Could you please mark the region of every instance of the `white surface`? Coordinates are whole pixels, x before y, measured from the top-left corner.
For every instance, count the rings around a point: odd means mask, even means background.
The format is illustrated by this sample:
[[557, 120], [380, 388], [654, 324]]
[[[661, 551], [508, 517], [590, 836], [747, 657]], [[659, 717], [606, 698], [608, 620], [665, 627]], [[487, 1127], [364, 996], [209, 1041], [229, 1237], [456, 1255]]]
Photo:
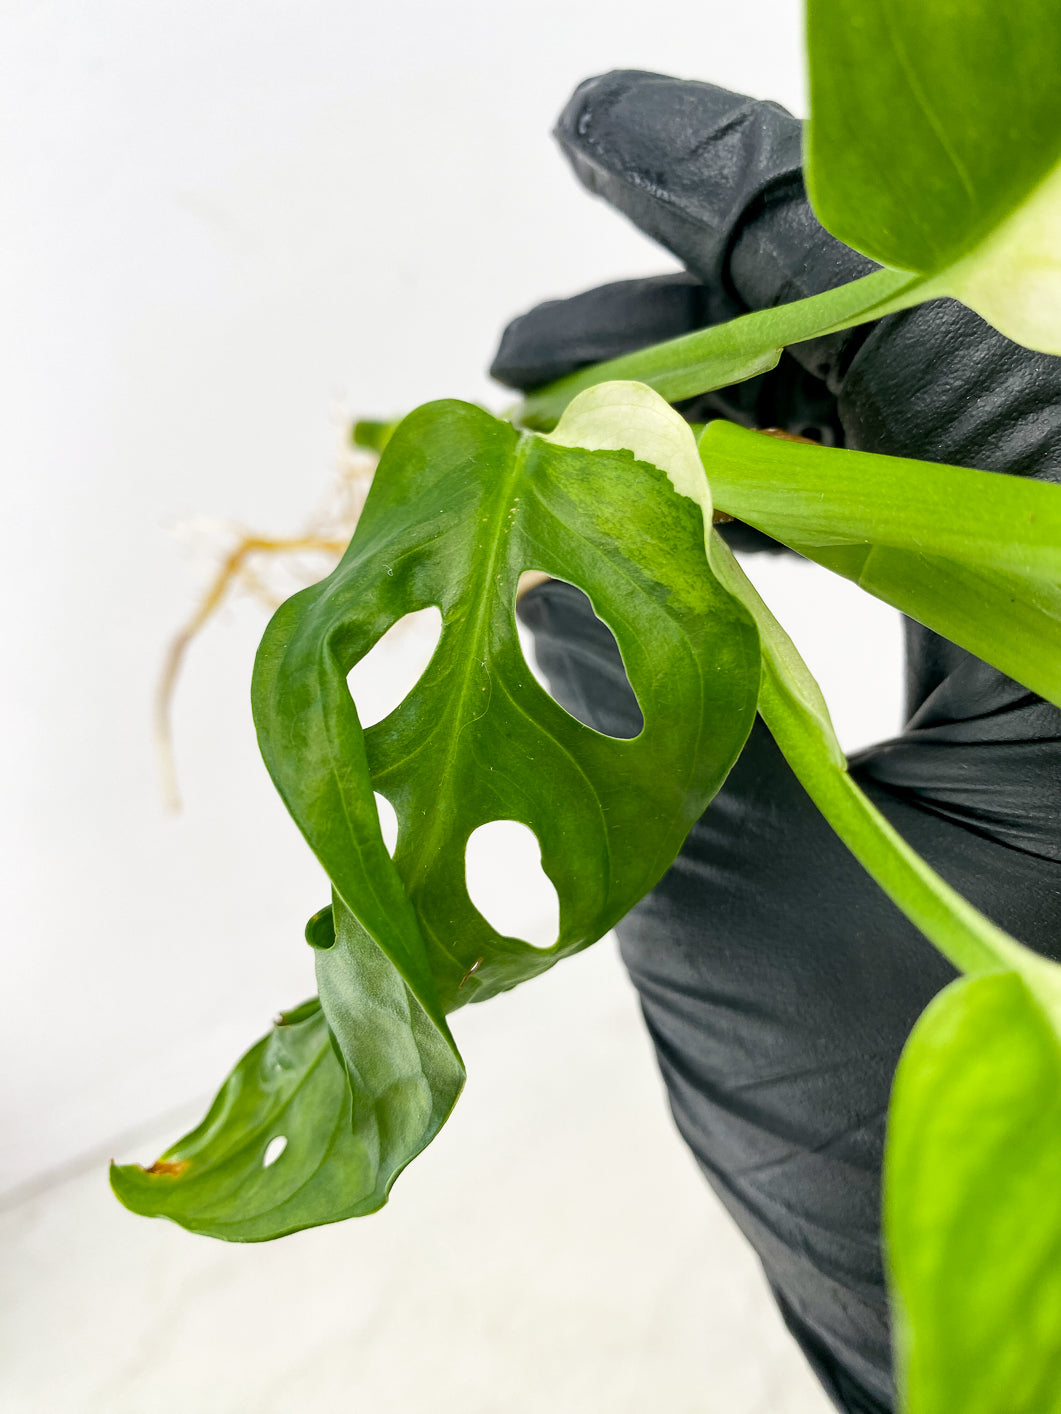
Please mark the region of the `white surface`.
[[[547, 134], [577, 80], [619, 64], [688, 73], [800, 106], [802, 82], [795, 0], [586, 6], [346, 0], [60, 4], [8, 6], [0, 23], [0, 262], [5, 662], [0, 768], [4, 783], [2, 1073], [5, 1304], [0, 1332], [0, 1405], [6, 1412], [339, 1410], [808, 1411], [825, 1407], [764, 1296], [754, 1263], [715, 1206], [670, 1127], [632, 999], [607, 943], [524, 992], [459, 1019], [472, 1080], [450, 1127], [401, 1182], [382, 1216], [262, 1247], [230, 1249], [124, 1213], [105, 1192], [104, 1156], [147, 1159], [188, 1120], [273, 1014], [314, 989], [301, 925], [324, 898], [324, 883], [259, 765], [246, 684], [263, 613], [249, 601], [230, 609], [194, 650], [178, 693], [175, 729], [186, 813], [172, 820], [161, 809], [150, 729], [151, 698], [164, 644], [197, 593], [170, 533], [175, 520], [199, 513], [283, 534], [298, 526], [332, 479], [349, 414], [390, 414], [440, 394], [506, 404], [482, 373], [506, 317], [544, 297], [674, 264], [575, 185]], [[813, 588], [806, 566], [764, 567], [826, 688], [849, 692], [851, 653], [861, 654], [866, 678], [836, 713], [849, 743], [895, 725], [894, 636], [866, 601]]]

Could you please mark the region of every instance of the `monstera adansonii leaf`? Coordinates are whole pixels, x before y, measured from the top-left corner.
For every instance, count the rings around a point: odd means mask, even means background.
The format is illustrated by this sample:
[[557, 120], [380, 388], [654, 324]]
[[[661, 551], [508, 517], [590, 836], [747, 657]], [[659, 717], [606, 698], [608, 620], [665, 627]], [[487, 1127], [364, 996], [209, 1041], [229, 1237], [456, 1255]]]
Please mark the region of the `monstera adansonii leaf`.
[[[613, 399], [614, 450], [579, 447], [578, 400], [550, 438], [523, 431], [461, 401], [434, 402], [409, 414], [388, 442], [353, 540], [333, 574], [283, 604], [266, 630], [254, 670], [253, 707], [263, 755], [280, 795], [333, 883], [333, 906], [310, 920], [322, 1007], [253, 1048], [233, 1073], [204, 1123], [147, 1171], [132, 1165], [113, 1171], [118, 1196], [137, 1211], [163, 1214], [197, 1231], [236, 1240], [255, 1240], [375, 1210], [399, 1172], [435, 1135], [459, 1094], [465, 1072], [445, 1018], [449, 1011], [512, 987], [599, 938], [660, 879], [741, 751], [756, 711], [760, 666], [758, 634], [749, 612], [714, 577], [704, 543], [713, 534], [707, 482], [684, 423], [659, 398], [647, 409]], [[645, 721], [639, 736], [625, 741], [601, 735], [573, 718], [537, 683], [523, 655], [514, 621], [518, 580], [529, 569], [579, 585], [615, 636]], [[560, 906], [559, 937], [546, 949], [496, 932], [467, 894], [464, 853], [473, 830], [496, 820], [518, 821], [534, 831]], [[419, 682], [390, 716], [363, 731], [347, 685], [349, 670], [405, 615], [434, 604], [442, 614], [441, 639]], [[393, 860], [382, 839], [374, 791], [391, 801], [400, 822]], [[288, 1147], [266, 1166], [280, 1134]], [[693, 499], [683, 478], [699, 482]]]
[[1061, 354], [1061, 14], [1055, 0], [932, 0], [860, 0], [855, 6], [832, 0], [807, 0], [811, 111], [806, 156], [809, 193], [819, 219], [836, 237], [884, 264], [925, 277], [924, 295], [954, 295], [1012, 339], [1048, 353]]

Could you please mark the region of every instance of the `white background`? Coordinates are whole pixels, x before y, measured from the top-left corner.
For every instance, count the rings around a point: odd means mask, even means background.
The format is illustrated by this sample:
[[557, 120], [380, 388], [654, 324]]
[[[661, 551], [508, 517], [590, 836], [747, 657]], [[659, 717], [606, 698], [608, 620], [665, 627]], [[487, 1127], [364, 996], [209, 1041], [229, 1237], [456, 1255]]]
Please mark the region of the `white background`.
[[[623, 65], [701, 77], [804, 110], [799, 7], [795, 0], [506, 4], [336, 0], [59, 4], [6, 6], [0, 34], [0, 454], [3, 458], [2, 999], [0, 1406], [6, 1411], [237, 1414], [284, 1409], [391, 1411], [668, 1411], [793, 1414], [826, 1407], [763, 1293], [757, 1269], [673, 1133], [632, 995], [608, 941], [520, 992], [456, 1019], [471, 1078], [451, 1125], [401, 1181], [382, 1215], [260, 1247], [230, 1248], [125, 1214], [106, 1190], [105, 1158], [148, 1160], [194, 1118], [239, 1053], [314, 986], [302, 923], [326, 898], [321, 875], [274, 794], [256, 752], [246, 687], [264, 612], [248, 599], [227, 610], [194, 649], [178, 692], [175, 725], [185, 812], [162, 810], [151, 733], [151, 699], [165, 643], [201, 591], [173, 527], [195, 515], [281, 534], [297, 529], [334, 479], [350, 415], [391, 415], [437, 395], [507, 404], [483, 373], [506, 318], [533, 303], [611, 278], [673, 269], [674, 262], [577, 187], [548, 134], [572, 86], [588, 74]], [[848, 747], [896, 727], [898, 636], [891, 614], [805, 565], [752, 566], [822, 680]]]

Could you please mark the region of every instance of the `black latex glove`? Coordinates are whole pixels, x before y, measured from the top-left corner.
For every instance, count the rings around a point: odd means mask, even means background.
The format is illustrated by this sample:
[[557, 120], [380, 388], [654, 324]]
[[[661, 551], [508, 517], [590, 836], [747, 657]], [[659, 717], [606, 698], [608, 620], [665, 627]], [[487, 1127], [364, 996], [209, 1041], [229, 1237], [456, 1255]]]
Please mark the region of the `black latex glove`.
[[[622, 955], [639, 992], [677, 1123], [713, 1187], [756, 1247], [786, 1320], [840, 1410], [892, 1411], [895, 1400], [879, 1229], [881, 1150], [890, 1086], [900, 1051], [916, 1017], [954, 972], [876, 887], [817, 813], [759, 721], [740, 760], [668, 875], [619, 927]], [[592, 362], [744, 312], [820, 292], [874, 268], [822, 230], [807, 205], [800, 169], [800, 124], [781, 109], [701, 84], [623, 71], [581, 84], [561, 118], [556, 135], [580, 179], [679, 257], [691, 274], [618, 284], [539, 307], [508, 326], [492, 371], [502, 382], [525, 390]], [[955, 887], [1004, 928], [1054, 958], [1061, 952], [1061, 714], [1003, 675], [917, 625], [908, 626], [907, 725], [901, 736], [855, 758], [852, 774], [903, 836]], [[754, 425], [779, 425], [853, 447], [1057, 480], [1061, 466], [1061, 360], [1021, 350], [956, 302], [944, 300], [794, 347], [775, 372], [701, 401], [696, 416], [724, 414]], [[519, 607], [557, 697], [574, 715], [606, 732], [631, 735], [640, 716], [613, 643], [577, 589], [554, 582], [529, 591]]]

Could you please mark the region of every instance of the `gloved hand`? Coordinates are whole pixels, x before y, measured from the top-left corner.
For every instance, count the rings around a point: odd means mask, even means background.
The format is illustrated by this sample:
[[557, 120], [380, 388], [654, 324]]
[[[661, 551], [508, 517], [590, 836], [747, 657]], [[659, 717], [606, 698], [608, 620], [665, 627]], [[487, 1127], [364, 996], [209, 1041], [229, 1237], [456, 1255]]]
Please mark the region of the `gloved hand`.
[[[785, 1319], [840, 1410], [892, 1411], [895, 1401], [879, 1223], [882, 1147], [891, 1080], [904, 1041], [926, 1002], [954, 976], [951, 968], [883, 895], [816, 812], [760, 721], [732, 773], [665, 878], [616, 930], [656, 1048], [676, 1122], [714, 1188], [756, 1248]], [[822, 230], [807, 204], [800, 169], [801, 125], [782, 109], [705, 85], [638, 72], [618, 72], [581, 84], [560, 119], [556, 135], [580, 179], [678, 257], [690, 274], [626, 282], [540, 306], [507, 328], [491, 372], [502, 382], [525, 391], [581, 366], [745, 312], [820, 292], [874, 268]], [[1061, 958], [1061, 714], [1011, 680], [916, 624], [907, 625], [907, 723], [902, 735], [855, 758], [852, 774], [897, 829], [949, 882], [1004, 928], [1041, 951]], [[750, 425], [777, 426], [856, 448], [1061, 480], [1061, 360], [1020, 349], [955, 301], [943, 300], [794, 347], [772, 374], [698, 401], [696, 421], [720, 413]], [[636, 733], [640, 715], [612, 639], [577, 588], [552, 581], [529, 591], [519, 605], [557, 698], [579, 719], [615, 735]], [[726, 526], [735, 549], [766, 538]]]

